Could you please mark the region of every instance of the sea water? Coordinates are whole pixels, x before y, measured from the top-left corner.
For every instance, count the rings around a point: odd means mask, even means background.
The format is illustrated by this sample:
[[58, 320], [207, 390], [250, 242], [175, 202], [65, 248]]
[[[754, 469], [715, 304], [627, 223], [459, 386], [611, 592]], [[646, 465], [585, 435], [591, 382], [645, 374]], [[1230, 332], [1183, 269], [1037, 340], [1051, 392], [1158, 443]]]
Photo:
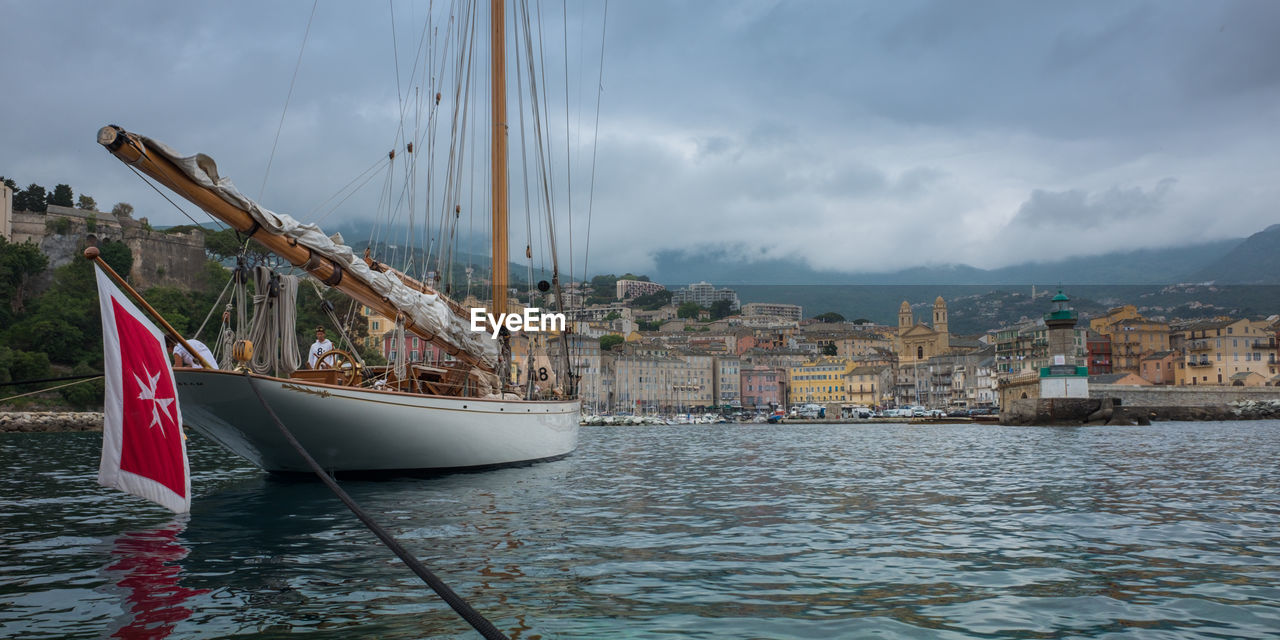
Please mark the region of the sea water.
[[[584, 428], [577, 453], [557, 462], [474, 474], [343, 482], [345, 488], [427, 565], [509, 636], [521, 638], [1256, 638], [1280, 636], [1280, 421], [1227, 423], [1158, 423], [1149, 427], [1048, 428], [965, 425], [732, 425]], [[191, 515], [180, 517], [95, 484], [100, 442], [98, 434], [3, 434], [0, 448], [0, 636], [19, 638], [165, 637], [466, 638], [477, 636], [316, 481], [268, 477], [195, 435], [191, 439], [194, 502]]]

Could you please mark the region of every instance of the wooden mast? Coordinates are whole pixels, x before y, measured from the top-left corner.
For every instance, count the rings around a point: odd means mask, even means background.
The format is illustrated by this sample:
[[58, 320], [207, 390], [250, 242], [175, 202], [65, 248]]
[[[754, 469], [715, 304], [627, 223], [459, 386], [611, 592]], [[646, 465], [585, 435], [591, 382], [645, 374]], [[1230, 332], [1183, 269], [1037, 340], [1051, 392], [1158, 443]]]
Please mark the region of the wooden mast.
[[492, 230], [491, 305], [495, 316], [507, 312], [508, 267], [508, 189], [507, 126], [505, 62], [505, 15], [504, 0], [491, 0], [491, 178]]
[[[352, 298], [385, 316], [393, 318], [403, 314], [387, 299], [368, 285], [355, 278], [344, 278], [344, 271], [338, 263], [314, 254], [310, 249], [285, 236], [268, 233], [246, 212], [229, 203], [214, 192], [195, 182], [180, 168], [159, 153], [149, 152], [140, 137], [109, 124], [98, 132], [98, 142], [120, 160], [149, 176], [243, 234], [249, 236], [269, 250], [328, 285], [337, 287]], [[407, 330], [430, 342], [440, 345], [446, 352], [465, 363], [485, 371], [494, 371], [493, 367], [405, 317]]]

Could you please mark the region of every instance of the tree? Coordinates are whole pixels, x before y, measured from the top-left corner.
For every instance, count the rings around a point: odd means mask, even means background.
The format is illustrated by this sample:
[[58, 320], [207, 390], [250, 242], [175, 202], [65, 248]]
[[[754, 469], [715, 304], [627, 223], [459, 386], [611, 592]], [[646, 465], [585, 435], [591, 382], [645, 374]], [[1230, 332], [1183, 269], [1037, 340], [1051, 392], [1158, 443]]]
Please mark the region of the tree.
[[74, 194], [72, 188], [66, 184], [57, 184], [53, 192], [48, 197], [48, 204], [57, 206], [70, 207], [74, 207]]
[[600, 294], [614, 295], [616, 282], [618, 277], [612, 274], [601, 274], [591, 278], [590, 283], [593, 292]]
[[18, 211], [39, 212], [47, 212], [46, 190], [41, 186], [32, 182], [26, 189], [15, 193], [13, 203], [13, 208]]
[[186, 292], [175, 287], [163, 286], [156, 286], [147, 290], [144, 296], [152, 307], [176, 329], [185, 335], [192, 335], [208, 309], [195, 307], [191, 298]]
[[[105, 392], [103, 379], [85, 380], [62, 389], [58, 391], [67, 403], [77, 410], [83, 410], [91, 408], [101, 408]], [[84, 362], [76, 364], [72, 371], [72, 375], [91, 375], [99, 372]]]
[[664, 289], [650, 294], [646, 294], [638, 296], [631, 301], [631, 307], [648, 310], [655, 310], [671, 303], [672, 292]]
[[0, 176], [0, 183], [4, 184], [4, 185], [9, 187], [11, 191], [15, 193], [18, 191], [17, 187], [17, 183], [12, 179]]
[[837, 355], [837, 349], [836, 345], [832, 344], [827, 344], [822, 347], [821, 351], [822, 355], [829, 356], [833, 356]]
[[689, 301], [681, 304], [677, 309], [677, 318], [689, 318], [696, 319], [703, 308], [695, 302]]
[[99, 247], [101, 254], [101, 258], [118, 274], [122, 277], [127, 277], [131, 270], [133, 262], [133, 257], [131, 251], [125, 243], [120, 242], [104, 241]]
[[[30, 380], [49, 378], [50, 362], [48, 357], [45, 353], [14, 350], [0, 345], [0, 382], [20, 382]], [[18, 391], [29, 390], [26, 386], [20, 385], [13, 390]]]
[[77, 199], [76, 208], [84, 210], [96, 211], [96, 201], [91, 197], [82, 193]]
[[834, 312], [827, 312], [814, 317], [814, 319], [824, 323], [833, 323], [844, 322], [845, 318], [841, 314]]
[[[48, 257], [32, 242], [11, 243], [0, 236], [0, 298], [7, 298], [10, 302], [8, 311], [15, 315], [22, 313], [24, 309], [24, 302], [28, 294], [31, 281], [48, 267]], [[7, 326], [11, 320], [3, 309], [0, 309], [0, 317]]]
[[604, 317], [604, 321], [608, 322], [612, 322], [614, 320], [621, 318], [621, 316], [618, 312], [614, 311], [608, 314]]
[[603, 336], [599, 339], [601, 352], [612, 350], [614, 346], [622, 344], [626, 341], [622, 336], [614, 334], [608, 334]]
[[8, 330], [6, 340], [14, 349], [45, 353], [52, 362], [69, 365], [82, 361], [99, 364], [102, 358], [101, 329], [98, 313], [98, 301], [92, 293], [96, 287], [92, 263], [82, 258], [53, 270], [53, 285], [42, 295], [32, 300], [27, 313]]
[[718, 300], [712, 303], [710, 310], [712, 319], [717, 320], [732, 315], [733, 311], [732, 301], [727, 300]]
[[135, 208], [129, 203], [120, 202], [113, 206], [111, 213], [118, 218], [130, 218]]

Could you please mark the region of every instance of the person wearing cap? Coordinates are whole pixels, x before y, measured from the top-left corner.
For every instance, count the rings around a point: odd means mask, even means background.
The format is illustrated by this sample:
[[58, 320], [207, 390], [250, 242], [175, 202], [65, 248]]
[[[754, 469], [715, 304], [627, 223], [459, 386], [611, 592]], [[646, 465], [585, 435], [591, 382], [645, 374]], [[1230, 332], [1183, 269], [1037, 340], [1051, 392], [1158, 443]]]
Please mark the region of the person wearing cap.
[[317, 326], [315, 332], [316, 340], [309, 349], [308, 367], [314, 369], [320, 366], [327, 366], [333, 364], [333, 357], [331, 356], [325, 359], [323, 363], [319, 362], [319, 357], [323, 354], [334, 349], [332, 342], [327, 339], [325, 329], [321, 326]]

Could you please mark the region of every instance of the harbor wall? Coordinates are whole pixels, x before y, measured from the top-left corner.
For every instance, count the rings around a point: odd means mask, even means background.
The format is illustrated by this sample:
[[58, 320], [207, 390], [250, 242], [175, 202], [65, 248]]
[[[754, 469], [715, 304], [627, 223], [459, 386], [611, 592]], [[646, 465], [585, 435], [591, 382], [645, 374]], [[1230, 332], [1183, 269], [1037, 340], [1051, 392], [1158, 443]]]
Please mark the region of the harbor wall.
[[1280, 387], [1244, 387], [1199, 385], [1183, 386], [1146, 386], [1090, 384], [1089, 395], [1091, 399], [1112, 398], [1120, 400], [1121, 406], [1150, 407], [1198, 407], [1220, 405], [1237, 402], [1280, 400]]
[[1280, 388], [1272, 387], [1182, 386], [1171, 387], [1117, 385], [1090, 385], [1090, 398], [1016, 398], [1001, 408], [1000, 423], [1008, 425], [1148, 424], [1152, 421], [1178, 421], [1280, 419]]

